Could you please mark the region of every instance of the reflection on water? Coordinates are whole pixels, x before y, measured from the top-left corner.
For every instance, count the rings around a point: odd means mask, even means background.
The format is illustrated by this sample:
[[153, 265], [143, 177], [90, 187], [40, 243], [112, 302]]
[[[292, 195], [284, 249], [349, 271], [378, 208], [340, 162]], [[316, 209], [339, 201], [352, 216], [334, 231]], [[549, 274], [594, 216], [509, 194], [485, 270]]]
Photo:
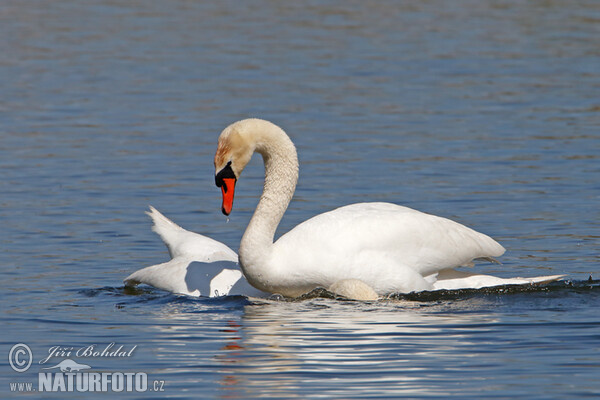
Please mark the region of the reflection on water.
[[[160, 307], [156, 328], [160, 332], [157, 353], [159, 361], [200, 382], [219, 381], [214, 395], [227, 398], [288, 397], [304, 398], [315, 393], [338, 398], [352, 398], [404, 396], [441, 396], [457, 394], [475, 398], [488, 391], [501, 390], [517, 395], [525, 388], [519, 383], [496, 379], [506, 373], [506, 368], [519, 368], [518, 362], [526, 362], [531, 374], [539, 378], [555, 374], [553, 357], [561, 340], [561, 332], [579, 330], [579, 340], [593, 344], [597, 323], [571, 323], [559, 306], [565, 301], [576, 304], [573, 300], [583, 294], [586, 301], [598, 301], [598, 281], [546, 285], [533, 290], [510, 287], [486, 290], [440, 294], [436, 300], [433, 293], [422, 301], [392, 300], [373, 302], [343, 301], [320, 297], [299, 301], [248, 300], [242, 297], [177, 301]], [[593, 364], [592, 358], [580, 359], [580, 372]], [[536, 337], [513, 335], [520, 330], [538, 332]], [[492, 380], [487, 387], [480, 380], [470, 381], [473, 376]], [[520, 302], [527, 304], [521, 308], [513, 306]], [[535, 314], [535, 320], [528, 320], [530, 312]], [[567, 348], [575, 350], [578, 346], [566, 344]], [[585, 356], [579, 352], [575, 357]]]
[[[244, 305], [240, 322], [211, 313], [210, 329], [206, 325], [206, 318], [199, 318], [197, 313], [173, 315], [172, 310], [163, 310], [169, 321], [184, 325], [179, 327], [159, 325], [159, 329], [169, 337], [169, 348], [159, 348], [161, 361], [180, 363], [189, 356], [189, 366], [177, 365], [178, 373], [188, 371], [201, 380], [203, 375], [197, 368], [210, 368], [219, 378], [220, 394], [229, 398], [275, 397], [280, 396], [305, 398], [305, 394], [326, 391], [328, 395], [342, 398], [420, 394], [443, 394], [447, 389], [434, 384], [423, 373], [437, 363], [452, 365], [469, 356], [465, 349], [476, 346], [471, 340], [475, 327], [480, 334], [490, 330], [496, 321], [493, 315], [471, 314], [437, 315], [430, 310], [421, 313], [420, 306], [409, 302], [390, 302], [384, 305], [334, 301], [325, 299], [314, 299], [299, 303], [266, 302]], [[195, 360], [205, 358], [207, 354], [203, 352], [190, 353], [190, 334], [203, 342], [202, 347], [213, 347], [210, 366], [199, 366]], [[191, 325], [203, 324], [202, 338], [192, 334]], [[477, 309], [482, 304], [473, 304]]]
[[[236, 367], [251, 370], [260, 377], [258, 381], [249, 381], [249, 393], [254, 396], [263, 393], [266, 382], [286, 390], [300, 386], [308, 386], [317, 391], [329, 388], [331, 383], [321, 381], [322, 374], [335, 381], [338, 388], [331, 391], [331, 395], [344, 398], [375, 395], [386, 396], [401, 394], [443, 394], [446, 389], [424, 384], [423, 377], [427, 368], [423, 364], [431, 365], [437, 362], [450, 365], [461, 356], [462, 350], [473, 343], [460, 331], [475, 323], [486, 325], [493, 323], [493, 317], [484, 315], [438, 316], [419, 312], [418, 308], [407, 304], [388, 304], [388, 308], [350, 303], [340, 305], [314, 300], [300, 306], [291, 303], [283, 307], [279, 304], [263, 305], [259, 307], [246, 307], [244, 317], [243, 346], [252, 357], [249, 363], [244, 353], [228, 354], [228, 361], [235, 361]], [[457, 325], [463, 328], [454, 330], [447, 328]]]

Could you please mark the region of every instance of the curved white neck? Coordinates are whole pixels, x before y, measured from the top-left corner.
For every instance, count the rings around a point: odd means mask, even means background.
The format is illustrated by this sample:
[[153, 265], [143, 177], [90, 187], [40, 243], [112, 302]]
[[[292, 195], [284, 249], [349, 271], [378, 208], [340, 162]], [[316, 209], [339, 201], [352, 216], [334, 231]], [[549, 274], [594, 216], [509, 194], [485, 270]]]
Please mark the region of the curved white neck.
[[263, 156], [265, 171], [265, 178], [263, 192], [257, 207], [240, 243], [239, 256], [240, 264], [247, 277], [255, 277], [255, 283], [260, 286], [271, 251], [276, 230], [293, 196], [298, 178], [298, 164], [297, 155], [294, 145], [284, 131], [272, 124], [266, 125], [259, 124], [251, 134], [255, 139], [255, 151]]

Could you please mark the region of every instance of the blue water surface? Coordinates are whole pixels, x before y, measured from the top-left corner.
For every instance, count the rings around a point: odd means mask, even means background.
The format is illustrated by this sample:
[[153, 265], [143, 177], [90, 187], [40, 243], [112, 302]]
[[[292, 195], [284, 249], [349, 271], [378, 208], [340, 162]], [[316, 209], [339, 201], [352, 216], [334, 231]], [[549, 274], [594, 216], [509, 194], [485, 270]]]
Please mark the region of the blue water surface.
[[[11, 392], [11, 383], [33, 382], [35, 390], [50, 348], [120, 347], [134, 352], [128, 357], [69, 357], [97, 372], [144, 372], [165, 391], [121, 393], [126, 398], [526, 398], [592, 398], [600, 396], [600, 288], [595, 278], [600, 276], [600, 11], [596, 1], [536, 1], [310, 2], [68, 1], [49, 2], [8, 0], [0, 4], [0, 217], [0, 324], [1, 398], [107, 398], [114, 393], [70, 393]], [[567, 281], [525, 290], [512, 288], [401, 296], [378, 302], [346, 301], [322, 291], [295, 301], [235, 297], [190, 299], [151, 288], [125, 289], [121, 281], [134, 270], [168, 260], [168, 253], [143, 213], [150, 203], [185, 228], [208, 235], [236, 249], [260, 195], [263, 173], [261, 158], [255, 156], [237, 185], [235, 209], [228, 222], [220, 213], [220, 191], [214, 185], [213, 157], [219, 132], [230, 123], [246, 117], [268, 118], [283, 127], [297, 145], [301, 168], [297, 192], [279, 228], [278, 236], [311, 216], [354, 201], [389, 201], [453, 219], [494, 237], [508, 249], [500, 265], [477, 264], [476, 271], [504, 277], [567, 274]], [[19, 374], [8, 363], [9, 350], [18, 342], [30, 346], [33, 365]], [[53, 357], [51, 366], [70, 356]]]

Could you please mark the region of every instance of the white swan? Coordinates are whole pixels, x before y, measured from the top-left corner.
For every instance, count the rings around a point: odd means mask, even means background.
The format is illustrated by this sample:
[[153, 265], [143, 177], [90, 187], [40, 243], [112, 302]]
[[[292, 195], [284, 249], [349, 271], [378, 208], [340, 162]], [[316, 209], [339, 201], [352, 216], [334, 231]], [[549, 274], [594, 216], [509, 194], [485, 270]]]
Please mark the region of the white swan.
[[227, 215], [232, 211], [235, 184], [255, 151], [263, 156], [265, 171], [264, 189], [253, 216], [242, 238], [239, 251], [239, 261], [245, 276], [250, 284], [262, 291], [296, 297], [318, 287], [332, 288], [356, 298], [368, 298], [396, 293], [441, 289], [476, 288], [487, 286], [549, 282], [558, 279], [561, 275], [532, 278], [504, 279], [455, 271], [455, 267], [472, 265], [474, 259], [482, 258], [489, 259], [502, 255], [505, 249], [491, 238], [450, 220], [389, 203], [362, 203], [345, 206], [316, 216], [302, 223], [273, 242], [276, 229], [294, 193], [298, 177], [298, 164], [295, 146], [283, 130], [271, 122], [258, 119], [246, 119], [228, 126], [220, 135], [215, 157], [216, 183], [223, 190], [222, 212]]
[[168, 262], [144, 268], [133, 273], [124, 280], [125, 285], [130, 287], [142, 283], [175, 293], [193, 296], [208, 296], [212, 297], [237, 294], [258, 297], [262, 297], [266, 295], [248, 284], [243, 277], [237, 262], [238, 258], [236, 253], [224, 244], [202, 235], [185, 230], [167, 218], [154, 208], [150, 206], [150, 212], [146, 212], [154, 222], [153, 229], [162, 239], [167, 246], [172, 259]]

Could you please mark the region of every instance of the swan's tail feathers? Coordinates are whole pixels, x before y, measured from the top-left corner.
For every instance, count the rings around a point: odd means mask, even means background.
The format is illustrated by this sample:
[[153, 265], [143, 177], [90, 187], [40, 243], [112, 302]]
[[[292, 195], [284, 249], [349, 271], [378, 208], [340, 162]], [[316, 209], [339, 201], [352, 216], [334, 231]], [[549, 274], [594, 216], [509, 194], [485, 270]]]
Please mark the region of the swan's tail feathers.
[[152, 230], [159, 235], [167, 247], [172, 258], [176, 256], [175, 251], [179, 237], [185, 230], [173, 222], [153, 207], [149, 206], [150, 211], [145, 213], [152, 218], [153, 224]]
[[186, 231], [175, 223], [166, 217], [152, 206], [149, 206], [150, 211], [146, 211], [146, 214], [151, 217], [154, 224], [152, 230], [158, 234], [164, 241], [164, 236], [169, 236], [177, 232]]
[[226, 245], [203, 235], [186, 230], [170, 220], [157, 210], [149, 205], [150, 211], [146, 212], [152, 219], [154, 224], [152, 230], [158, 234], [166, 245], [169, 251], [171, 258], [186, 257], [198, 262], [231, 261], [237, 262], [237, 254]]

